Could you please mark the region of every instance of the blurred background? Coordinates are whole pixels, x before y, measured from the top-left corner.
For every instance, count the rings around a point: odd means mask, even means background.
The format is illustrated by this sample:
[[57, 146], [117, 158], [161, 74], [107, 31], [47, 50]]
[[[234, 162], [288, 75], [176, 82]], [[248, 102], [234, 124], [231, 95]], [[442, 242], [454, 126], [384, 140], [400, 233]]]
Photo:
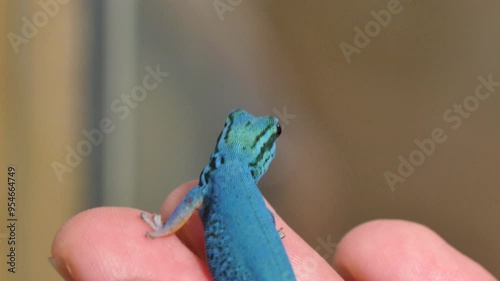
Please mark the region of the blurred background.
[[[208, 159], [229, 110], [242, 107], [256, 115], [276, 115], [284, 128], [273, 165], [258, 186], [280, 214], [319, 253], [330, 261], [333, 253], [322, 247], [322, 241], [337, 241], [355, 225], [378, 218], [397, 218], [415, 221], [429, 226], [462, 252], [479, 262], [496, 276], [500, 277], [500, 174], [498, 170], [500, 162], [500, 86], [487, 81], [500, 81], [500, 2], [491, 0], [465, 1], [283, 1], [118, 1], [43, 0], [39, 1], [0, 1], [0, 99], [2, 180], [5, 184], [9, 164], [17, 168], [17, 272], [14, 276], [1, 268], [0, 280], [61, 280], [47, 263], [53, 237], [60, 225], [79, 212], [96, 206], [127, 206], [155, 212], [172, 188], [197, 177]], [[6, 189], [1, 192], [1, 222], [6, 222]], [[7, 253], [5, 228], [0, 231], [0, 252]]]

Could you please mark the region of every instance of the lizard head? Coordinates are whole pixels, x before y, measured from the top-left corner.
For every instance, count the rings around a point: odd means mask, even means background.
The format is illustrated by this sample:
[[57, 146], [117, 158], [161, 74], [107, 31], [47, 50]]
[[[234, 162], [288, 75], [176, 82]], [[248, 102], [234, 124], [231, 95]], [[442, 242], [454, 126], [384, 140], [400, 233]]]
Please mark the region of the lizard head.
[[277, 118], [270, 116], [256, 117], [241, 109], [236, 109], [229, 114], [226, 120], [223, 130], [218, 139], [215, 151], [223, 152], [227, 156], [242, 162], [248, 166], [251, 174], [257, 182], [267, 170], [271, 162], [275, 155], [276, 145], [276, 141], [281, 133], [281, 127]]

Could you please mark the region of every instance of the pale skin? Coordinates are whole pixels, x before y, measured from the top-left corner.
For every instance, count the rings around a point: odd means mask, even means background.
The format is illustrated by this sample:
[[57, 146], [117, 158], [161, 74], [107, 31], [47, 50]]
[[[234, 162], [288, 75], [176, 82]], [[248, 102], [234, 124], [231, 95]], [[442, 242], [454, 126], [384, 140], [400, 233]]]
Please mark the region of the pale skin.
[[[140, 210], [129, 208], [103, 207], [82, 212], [68, 221], [55, 236], [52, 248], [53, 263], [65, 280], [94, 281], [125, 280], [130, 281], [163, 280], [190, 280], [211, 281], [208, 270], [203, 260], [202, 229], [200, 219], [196, 215], [175, 235], [150, 240], [143, 235], [151, 229], [139, 218]], [[345, 235], [339, 243], [333, 261], [325, 261], [282, 220], [279, 215], [275, 214], [276, 225], [282, 228], [286, 236], [283, 241], [298, 280], [303, 281], [329, 280], [336, 281], [375, 281], [379, 280], [392, 281], [434, 280], [445, 281], [493, 281], [497, 280], [481, 266], [452, 247], [431, 230], [419, 224], [397, 220], [380, 220], [368, 222], [355, 228]], [[161, 209], [162, 217], [168, 216], [187, 192], [198, 181], [191, 181], [182, 185], [169, 195]]]

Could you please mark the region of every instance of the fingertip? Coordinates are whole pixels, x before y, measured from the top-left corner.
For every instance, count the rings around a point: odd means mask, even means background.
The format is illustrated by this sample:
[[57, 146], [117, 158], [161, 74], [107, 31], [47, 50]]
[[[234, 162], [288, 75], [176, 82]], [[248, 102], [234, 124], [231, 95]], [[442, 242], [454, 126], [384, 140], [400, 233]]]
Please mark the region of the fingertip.
[[109, 280], [128, 280], [132, 278], [173, 278], [183, 274], [198, 280], [207, 280], [206, 266], [175, 237], [167, 237], [153, 240], [146, 238], [144, 234], [149, 230], [149, 226], [140, 219], [140, 210], [130, 208], [102, 207], [81, 212], [71, 219], [57, 232], [52, 245], [52, 256], [57, 269], [62, 268], [68, 268], [73, 280], [90, 280], [94, 281]]
[[450, 245], [432, 230], [425, 226], [417, 223], [401, 220], [375, 220], [357, 226], [344, 236], [338, 245], [334, 260], [334, 265], [346, 280], [407, 280], [413, 278], [417, 280], [457, 280], [458, 276], [462, 280], [496, 280], [478, 264], [462, 254]]

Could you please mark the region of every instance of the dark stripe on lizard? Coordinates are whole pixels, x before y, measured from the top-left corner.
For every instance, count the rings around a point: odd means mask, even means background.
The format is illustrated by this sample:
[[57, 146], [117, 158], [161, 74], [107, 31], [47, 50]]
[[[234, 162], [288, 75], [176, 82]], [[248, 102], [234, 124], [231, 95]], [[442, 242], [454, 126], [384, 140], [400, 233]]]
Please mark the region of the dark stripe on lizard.
[[257, 157], [256, 157], [254, 162], [250, 163], [249, 166], [254, 167], [258, 165], [258, 164], [262, 159], [265, 153], [269, 151], [276, 139], [276, 133], [273, 133], [269, 138], [266, 143], [265, 142], [261, 148], [260, 152]]
[[251, 147], [252, 149], [255, 148], [255, 147], [260, 139], [261, 138], [263, 137], [272, 126], [274, 126], [273, 124], [269, 124], [265, 129], [264, 127], [264, 130], [259, 133], [260, 134], [256, 136], [254, 142]]
[[229, 121], [229, 124], [227, 126], [225, 131], [226, 131], [224, 138], [224, 141], [228, 141], [227, 140], [229, 136], [229, 132], [231, 131], [231, 126], [233, 125], [234, 117], [231, 113], [228, 117]]

